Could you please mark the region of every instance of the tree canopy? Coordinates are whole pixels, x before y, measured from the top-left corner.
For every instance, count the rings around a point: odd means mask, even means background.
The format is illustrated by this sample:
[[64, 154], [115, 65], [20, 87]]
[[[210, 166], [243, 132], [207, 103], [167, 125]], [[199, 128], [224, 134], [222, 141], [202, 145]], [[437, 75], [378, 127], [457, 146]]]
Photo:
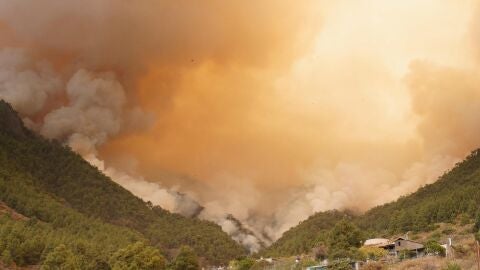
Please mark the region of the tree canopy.
[[198, 270], [199, 268], [199, 264], [197, 256], [191, 248], [187, 246], [182, 246], [172, 265], [172, 269], [177, 270]]
[[[188, 245], [209, 264], [227, 264], [231, 259], [246, 255], [246, 249], [234, 241], [217, 224], [171, 213], [157, 206], [150, 205], [117, 184], [70, 149], [56, 141], [47, 140], [31, 132], [23, 126], [22, 122], [9, 105], [0, 100], [0, 253], [2, 261], [20, 266], [41, 264], [45, 268], [61, 265], [82, 269], [108, 269], [125, 266], [138, 265], [142, 269], [161, 269], [166, 262], [162, 254], [170, 254], [184, 245]], [[127, 255], [133, 250], [140, 251], [139, 255], [133, 258]]]
[[[316, 213], [303, 222], [287, 231], [272, 245], [265, 250], [262, 254], [273, 256], [289, 256], [309, 252], [314, 248], [327, 243], [333, 228], [341, 229], [335, 225], [346, 218], [364, 232], [366, 237], [374, 237], [412, 232], [431, 231], [436, 223], [445, 222], [453, 222], [457, 219], [461, 219], [463, 223], [474, 221], [474, 230], [480, 240], [480, 150], [475, 150], [464, 161], [457, 164], [449, 171], [444, 174], [436, 182], [424, 186], [413, 193], [399, 198], [392, 202], [375, 207], [361, 215], [355, 215], [347, 211], [329, 211]], [[355, 248], [356, 244], [350, 241], [349, 246]], [[328, 250], [330, 256], [333, 250]], [[334, 249], [340, 250], [337, 245]], [[347, 244], [341, 248], [346, 249]]]

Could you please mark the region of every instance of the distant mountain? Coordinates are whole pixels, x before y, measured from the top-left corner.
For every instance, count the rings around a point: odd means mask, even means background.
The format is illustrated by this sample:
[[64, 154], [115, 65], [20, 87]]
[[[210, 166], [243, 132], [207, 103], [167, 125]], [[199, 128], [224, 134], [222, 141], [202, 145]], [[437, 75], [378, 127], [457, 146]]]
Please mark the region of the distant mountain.
[[454, 222], [457, 217], [461, 216], [471, 220], [480, 214], [480, 150], [475, 150], [468, 157], [442, 176], [434, 183], [425, 186], [410, 195], [404, 196], [393, 202], [378, 206], [361, 215], [354, 215], [348, 212], [332, 211], [316, 213], [298, 225], [284, 233], [280, 239], [262, 252], [266, 255], [280, 256], [289, 256], [308, 252], [317, 245], [327, 240], [327, 235], [331, 228], [340, 220], [347, 218], [357, 225], [364, 232], [365, 236], [387, 236], [412, 231], [416, 232], [431, 230], [436, 222]]
[[[227, 263], [231, 259], [245, 255], [247, 251], [233, 240], [214, 223], [171, 213], [157, 206], [152, 207], [117, 184], [70, 149], [56, 141], [49, 141], [26, 129], [21, 121], [9, 104], [0, 100], [0, 203], [27, 219], [16, 219], [4, 215], [0, 219], [0, 255], [14, 260], [18, 264], [41, 264], [55, 248], [62, 244], [66, 245], [69, 250], [91, 264], [89, 269], [103, 269], [99, 265], [107, 264], [112, 253], [139, 241], [158, 249], [168, 257], [183, 245], [190, 245], [199, 256], [211, 264]], [[18, 228], [18, 232], [12, 236], [12, 228]], [[33, 243], [25, 244], [27, 239]]]

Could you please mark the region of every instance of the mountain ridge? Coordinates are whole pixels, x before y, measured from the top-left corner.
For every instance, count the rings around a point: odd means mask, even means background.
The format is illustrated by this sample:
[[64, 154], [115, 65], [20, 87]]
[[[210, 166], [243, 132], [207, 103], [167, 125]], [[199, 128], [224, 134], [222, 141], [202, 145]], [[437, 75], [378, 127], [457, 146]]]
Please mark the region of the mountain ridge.
[[421, 187], [416, 191], [401, 197], [391, 202], [374, 207], [361, 214], [355, 214], [349, 210], [344, 211], [334, 210], [316, 213], [288, 230], [275, 242], [271, 246], [266, 248], [262, 253], [267, 256], [289, 256], [312, 251], [314, 247], [324, 244], [327, 240], [329, 231], [342, 219], [348, 219], [362, 230], [365, 237], [373, 237], [386, 236], [404, 233], [411, 231], [416, 232], [428, 231], [434, 229], [436, 223], [447, 222], [454, 222], [457, 217], [462, 216], [472, 220], [480, 215], [480, 149], [472, 151], [462, 162], [457, 163], [454, 167], [447, 171], [434, 182]]
[[[199, 256], [204, 258], [209, 263], [216, 264], [225, 263], [234, 258], [246, 255], [246, 250], [228, 236], [218, 225], [208, 221], [184, 217], [180, 215], [171, 213], [158, 206], [150, 206], [145, 202], [107, 177], [97, 168], [91, 165], [68, 147], [55, 140], [47, 140], [35, 134], [27, 129], [17, 114], [9, 104], [0, 100], [0, 157], [2, 161], [0, 167], [3, 177], [3, 181], [25, 186], [23, 190], [36, 190], [31, 192], [46, 195], [39, 201], [46, 200], [60, 210], [68, 212], [75, 216], [82, 215], [86, 219], [112, 225], [122, 229], [130, 230], [134, 234], [140, 235], [139, 240], [146, 241], [153, 246], [165, 251], [178, 249], [183, 245], [190, 245]], [[55, 219], [44, 215], [40, 206], [32, 206], [28, 199], [24, 198], [22, 188], [1, 193], [0, 200], [5, 202], [11, 208], [23, 215], [34, 218], [48, 224], [54, 223]]]

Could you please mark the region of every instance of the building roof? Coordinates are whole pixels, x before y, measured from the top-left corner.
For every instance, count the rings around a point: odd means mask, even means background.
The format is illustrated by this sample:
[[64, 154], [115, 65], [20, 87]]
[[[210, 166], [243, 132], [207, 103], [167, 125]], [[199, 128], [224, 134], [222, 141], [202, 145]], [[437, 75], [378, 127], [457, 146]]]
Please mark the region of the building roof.
[[424, 249], [424, 245], [420, 243], [402, 238], [397, 238], [395, 241], [395, 249], [396, 251], [409, 250], [419, 250]]
[[374, 238], [372, 239], [367, 239], [364, 243], [365, 246], [381, 246], [390, 244], [392, 242], [388, 239], [382, 238]]
[[423, 245], [422, 243], [415, 241], [407, 239], [400, 237], [397, 238], [392, 241], [394, 242], [400, 240], [407, 241], [418, 244]]

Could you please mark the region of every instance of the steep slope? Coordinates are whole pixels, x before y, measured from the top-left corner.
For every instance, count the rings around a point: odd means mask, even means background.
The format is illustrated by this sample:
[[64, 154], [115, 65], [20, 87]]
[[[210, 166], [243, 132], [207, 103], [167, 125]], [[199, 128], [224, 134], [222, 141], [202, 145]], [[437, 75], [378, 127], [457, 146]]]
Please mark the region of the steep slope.
[[270, 246], [262, 252], [262, 255], [275, 257], [282, 256], [290, 256], [309, 252], [316, 245], [326, 241], [327, 235], [330, 230], [336, 223], [345, 218], [348, 219], [353, 219], [353, 214], [335, 210], [331, 210], [333, 211], [321, 212], [311, 216], [308, 219], [301, 222], [296, 226], [291, 228], [283, 234], [281, 238], [276, 241]]
[[433, 223], [444, 222], [452, 222], [459, 215], [465, 215], [472, 218], [479, 214], [480, 200], [480, 150], [475, 150], [468, 157], [442, 176], [434, 183], [425, 186], [408, 196], [404, 196], [393, 202], [373, 208], [360, 217], [357, 223], [363, 228], [379, 232], [392, 233], [410, 231], [422, 231], [430, 229]]
[[31, 175], [13, 169], [4, 152], [0, 148], [0, 198], [3, 210], [0, 216], [0, 244], [1, 260], [5, 263], [14, 263], [20, 266], [41, 264], [55, 248], [63, 244], [74, 254], [74, 260], [78, 260], [78, 269], [108, 269], [108, 262], [112, 254], [118, 250], [136, 242], [147, 242], [146, 238], [139, 233], [127, 228], [108, 224], [81, 214], [67, 206], [58, 198], [50, 195], [37, 188]]
[[[128, 229], [134, 234], [146, 239], [153, 245], [166, 250], [175, 249], [183, 245], [190, 245], [198, 255], [205, 258], [212, 263], [224, 263], [231, 259], [245, 254], [245, 249], [232, 240], [219, 226], [213, 223], [185, 217], [167, 212], [159, 207], [150, 207], [144, 202], [111, 180], [68, 148], [55, 141], [49, 141], [35, 135], [24, 127], [21, 121], [7, 103], [0, 101], [0, 157], [2, 161], [0, 167], [3, 173], [2, 185], [8, 182], [17, 183], [16, 179], [22, 179], [28, 182], [27, 186], [38, 193], [49, 198], [69, 211], [73, 211], [86, 218], [109, 224], [118, 228]], [[33, 217], [48, 224], [53, 223], [52, 218], [42, 216], [38, 209], [44, 206], [33, 207], [28, 198], [21, 200], [17, 199], [24, 196], [24, 190], [19, 188], [2, 194], [0, 199], [20, 213], [28, 217]], [[57, 212], [49, 210], [50, 215]], [[12, 178], [12, 174], [19, 177]]]
[[263, 252], [268, 255], [280, 255], [285, 256], [298, 254], [310, 251], [316, 245], [324, 240], [327, 233], [335, 224], [345, 216], [362, 229], [366, 236], [386, 236], [411, 231], [427, 231], [433, 228], [435, 223], [446, 222], [452, 222], [460, 215], [472, 219], [480, 214], [480, 150], [475, 150], [467, 158], [442, 176], [434, 183], [425, 186], [410, 195], [404, 196], [393, 202], [373, 208], [362, 215], [355, 216], [341, 212], [335, 211], [316, 213], [295, 227], [289, 230], [271, 246]]
[[259, 235], [245, 226], [241, 221], [237, 219], [232, 215], [228, 215], [226, 219], [228, 221], [237, 229], [230, 234], [232, 238], [237, 240], [245, 245], [250, 247], [251, 252], [256, 252], [267, 247], [266, 243], [261, 239], [266, 237], [262, 236], [264, 235]]

